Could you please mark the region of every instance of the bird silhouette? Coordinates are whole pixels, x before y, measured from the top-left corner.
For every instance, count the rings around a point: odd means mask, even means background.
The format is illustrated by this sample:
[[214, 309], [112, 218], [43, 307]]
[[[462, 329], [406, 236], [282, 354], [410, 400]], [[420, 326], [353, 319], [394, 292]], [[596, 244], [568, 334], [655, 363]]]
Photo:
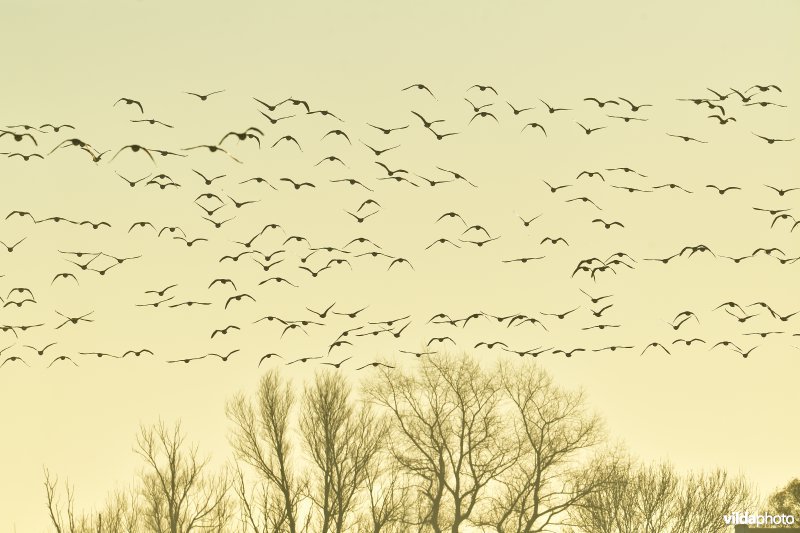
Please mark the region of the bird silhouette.
[[202, 355], [204, 356], [191, 357], [180, 359], [172, 360], [168, 360], [165, 362], [170, 363], [177, 363], [182, 362], [186, 364], [187, 364], [193, 361], [205, 359], [208, 355]]
[[420, 114], [412, 110], [411, 113], [418, 117], [426, 129], [430, 129], [434, 124], [446, 122], [444, 119], [438, 119], [430, 121], [426, 119]]
[[19, 240], [13, 244], [10, 245], [4, 242], [5, 241], [0, 241], [0, 243], [4, 247], [5, 247], [7, 252], [12, 254], [17, 247], [17, 246], [23, 242], [27, 239], [27, 237], [23, 237], [23, 238]]
[[781, 197], [790, 192], [800, 190], [800, 187], [789, 188], [787, 189], [782, 189], [769, 185], [765, 185], [765, 187], [769, 188], [776, 192]]
[[517, 108], [509, 102], [506, 102], [507, 104], [511, 109], [514, 115], [516, 116], [526, 111], [534, 109], [533, 107], [519, 108], [520, 109]]
[[560, 243], [558, 242], [562, 242], [567, 246], [569, 246], [569, 243], [562, 237], [558, 237], [554, 238], [550, 237], [544, 237], [540, 242], [540, 244], [549, 243], [554, 245]]
[[533, 129], [539, 128], [546, 137], [547, 133], [544, 127], [540, 124], [536, 122], [531, 122], [524, 125], [521, 131], [525, 131], [525, 128], [529, 127]]
[[546, 102], [540, 99], [539, 101], [543, 103], [547, 108], [549, 113], [553, 114], [559, 111], [571, 110], [572, 109], [564, 108], [555, 108], [551, 106]]
[[356, 371], [364, 369], [370, 367], [374, 367], [383, 366], [387, 368], [393, 369], [396, 367], [380, 362], [371, 362], [355, 369]]
[[142, 104], [138, 101], [133, 99], [123, 97], [117, 100], [114, 105], [115, 106], [121, 102], [127, 105], [132, 105], [138, 107], [141, 113], [144, 113]]
[[427, 92], [430, 96], [436, 99], [436, 98], [432, 91], [424, 84], [420, 83], [416, 83], [402, 89], [400, 90], [402, 91], [406, 91], [411, 89], [415, 89]]
[[29, 133], [19, 133], [11, 131], [0, 129], [0, 138], [5, 137], [3, 136], [9, 135], [13, 138], [15, 142], [21, 142], [27, 138], [31, 140], [34, 144], [34, 145], [38, 146], [38, 143], [33, 135]]
[[603, 126], [591, 128], [587, 127], [582, 124], [578, 122], [575, 123], [580, 126], [584, 131], [586, 135], [589, 135], [594, 132], [606, 128], [606, 126]]
[[482, 85], [477, 84], [473, 85], [467, 89], [468, 91], [474, 88], [480, 89], [478, 90], [482, 92], [488, 91], [487, 90], [492, 92], [496, 95], [498, 95], [496, 89], [491, 86], [487, 85]]
[[222, 362], [227, 362], [230, 357], [234, 354], [239, 352], [241, 350], [239, 349], [235, 349], [224, 355], [225, 356], [216, 353], [212, 353], [206, 354], [210, 356], [215, 356], [219, 358]]
[[440, 141], [447, 137], [458, 134], [458, 132], [438, 133], [431, 128], [427, 128], [436, 138], [436, 139]]
[[[362, 142], [362, 144], [370, 150], [371, 150], [376, 157], [379, 157], [386, 152], [400, 147], [400, 145], [391, 146], [387, 148], [381, 149], [377, 149], [367, 144]], [[379, 164], [388, 170], [385, 166], [378, 162], [375, 163]], [[394, 172], [389, 172], [390, 176]], [[404, 172], [406, 171], [401, 171]]]
[[590, 101], [594, 102], [599, 106], [597, 107], [602, 108], [609, 104], [617, 105], [618, 107], [619, 103], [613, 99], [609, 100], [605, 100], [605, 101], [592, 97], [587, 97], [589, 98], [584, 98], [584, 101]]
[[469, 124], [470, 124], [477, 118], [482, 117], [480, 118], [490, 117], [499, 123], [499, 121], [495, 115], [490, 112], [486, 111], [477, 111], [472, 117], [468, 123]]
[[584, 203], [590, 203], [596, 208], [600, 210], [602, 209], [593, 201], [587, 197], [583, 196], [584, 197], [578, 197], [567, 200], [565, 201], [568, 203], [576, 201], [580, 201]]
[[561, 349], [557, 349], [552, 351], [551, 353], [555, 354], [562, 353], [568, 358], [572, 357], [573, 354], [578, 352], [582, 352], [587, 351], [583, 348], [575, 348], [573, 349], [568, 351]]
[[320, 356], [316, 356], [312, 357], [311, 356], [307, 357], [302, 357], [294, 360], [286, 364], [289, 365], [294, 364], [299, 362], [300, 363], [305, 363], [310, 360], [314, 360], [323, 358]]
[[384, 134], [387, 135], [393, 132], [394, 131], [402, 130], [408, 128], [408, 125], [406, 125], [398, 127], [394, 127], [390, 128], [382, 127], [371, 124], [368, 123], [367, 125], [380, 131]]
[[224, 308], [227, 309], [229, 304], [233, 301], [241, 301], [243, 298], [247, 298], [254, 302], [256, 302], [255, 298], [253, 298], [250, 294], [244, 293], [243, 294], [239, 294], [229, 297], [226, 301]]
[[331, 366], [337, 369], [339, 369], [343, 363], [344, 363], [352, 358], [352, 356], [344, 359], [336, 363], [324, 362], [320, 364]]
[[334, 306], [335, 306], [336, 302], [334, 302], [321, 312], [315, 311], [307, 307], [305, 308], [309, 311], [313, 313], [319, 317], [321, 319], [325, 319]]
[[312, 188], [313, 188], [317, 187], [312, 183], [308, 182], [296, 182], [289, 178], [280, 178], [280, 181], [284, 181], [289, 183], [293, 186], [295, 190], [298, 190], [305, 186]]
[[264, 355], [259, 359], [258, 367], [262, 366], [261, 365], [264, 361], [273, 357], [277, 357], [281, 359], [283, 359], [283, 357], [276, 353], [268, 353]]
[[224, 90], [219, 90], [215, 91], [205, 94], [200, 94], [192, 92], [185, 92], [185, 94], [190, 95], [197, 97], [200, 101], [206, 101], [210, 96], [224, 92], [226, 90], [222, 89]]
[[18, 361], [24, 364], [29, 367], [31, 366], [23, 359], [19, 356], [10, 356], [6, 358], [5, 358], [0, 367], [1, 368], [7, 363], [11, 362]]
[[618, 99], [626, 103], [630, 106], [632, 112], [638, 112], [641, 108], [646, 107], [652, 107], [652, 104], [634, 104], [629, 100], [623, 97], [618, 97]]
[[735, 117], [723, 117], [717, 114], [712, 114], [714, 115], [709, 115], [708, 118], [713, 118], [717, 119], [720, 125], [724, 125], [730, 122], [736, 122], [736, 121]]
[[658, 342], [652, 342], [648, 344], [647, 344], [643, 350], [640, 355], [644, 355], [644, 354], [648, 349], [653, 348], [661, 348], [666, 354], [671, 355], [671, 354], [668, 349]]
[[54, 358], [48, 366], [48, 368], [52, 367], [56, 362], [61, 361], [68, 361], [77, 367], [78, 365], [68, 356], [62, 355], [55, 358]]
[[130, 122], [135, 123], [147, 123], [151, 125], [155, 125], [157, 124], [174, 130], [174, 126], [153, 118], [149, 119], [131, 119]]
[[187, 151], [201, 149], [206, 149], [211, 153], [215, 153], [219, 152], [227, 156], [232, 160], [238, 163], [242, 163], [242, 161], [233, 156], [229, 152], [222, 148], [216, 145], [211, 145], [203, 144], [185, 148], [183, 150]]
[[698, 140], [698, 139], [688, 136], [676, 134], [667, 133], [667, 135], [672, 137], [679, 138], [686, 142], [692, 141], [695, 142], [707, 144], [707, 141]]
[[610, 118], [613, 118], [620, 119], [627, 123], [631, 121], [639, 121], [643, 122], [648, 121], [648, 119], [637, 117], [624, 116], [614, 115], [606, 115]]
[[752, 134], [764, 140], [769, 144], [773, 144], [776, 142], [789, 142], [795, 140], [794, 138], [789, 139], [771, 138], [767, 137], [754, 133]]
[[717, 194], [723, 195], [727, 192], [731, 190], [741, 190], [741, 188], [736, 186], [722, 187], [717, 186], [717, 185], [710, 184], [705, 186], [707, 187], [705, 188], [710, 188], [714, 189], [719, 193]]
[[217, 329], [212, 332], [210, 338], [214, 338], [217, 334], [223, 335], [227, 335], [231, 330], [240, 330], [241, 328], [235, 325], [229, 325], [221, 329]]
[[480, 113], [483, 108], [493, 105], [493, 103], [490, 103], [479, 106], [476, 106], [473, 102], [466, 98], [463, 99], [470, 105], [472, 109], [474, 114]]
[[554, 316], [561, 320], [562, 320], [567, 316], [580, 308], [581, 307], [577, 307], [562, 313], [540, 313], [547, 316]]
[[758, 348], [758, 346], [755, 346], [745, 352], [735, 347], [732, 349], [744, 357], [742, 358], [747, 358], [754, 350]]

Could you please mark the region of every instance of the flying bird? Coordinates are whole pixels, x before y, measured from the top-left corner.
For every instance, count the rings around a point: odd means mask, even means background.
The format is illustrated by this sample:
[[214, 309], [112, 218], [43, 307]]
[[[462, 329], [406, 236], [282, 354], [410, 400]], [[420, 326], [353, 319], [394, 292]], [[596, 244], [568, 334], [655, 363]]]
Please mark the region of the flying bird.
[[144, 113], [142, 104], [138, 101], [133, 99], [123, 97], [116, 101], [114, 105], [115, 106], [121, 102], [122, 102], [127, 105], [133, 105], [139, 108], [141, 113]]
[[402, 91], [406, 91], [411, 89], [415, 89], [425, 91], [432, 96], [435, 100], [436, 98], [432, 91], [425, 85], [421, 83], [416, 83], [402, 89], [400, 90]]
[[771, 138], [767, 137], [754, 133], [752, 134], [764, 140], [769, 144], [773, 144], [776, 142], [788, 142], [793, 141], [796, 139], [794, 138], [789, 139]]
[[521, 131], [521, 132], [524, 131], [526, 127], [530, 127], [533, 129], [537, 128], [541, 129], [541, 130], [546, 137], [547, 133], [544, 127], [540, 124], [536, 122], [532, 122], [524, 125]]
[[679, 138], [686, 142], [692, 141], [700, 143], [707, 143], [707, 141], [698, 140], [698, 139], [688, 136], [676, 134], [667, 133], [667, 135], [672, 137]]
[[226, 90], [222, 89], [224, 90], [219, 90], [215, 91], [205, 94], [200, 94], [192, 92], [184, 92], [185, 94], [194, 96], [198, 98], [198, 99], [202, 101], [206, 101], [210, 96], [224, 92]]
[[564, 108], [555, 108], [551, 106], [546, 102], [540, 99], [539, 101], [543, 103], [548, 109], [549, 114], [553, 114], [559, 111], [570, 110], [572, 109]]

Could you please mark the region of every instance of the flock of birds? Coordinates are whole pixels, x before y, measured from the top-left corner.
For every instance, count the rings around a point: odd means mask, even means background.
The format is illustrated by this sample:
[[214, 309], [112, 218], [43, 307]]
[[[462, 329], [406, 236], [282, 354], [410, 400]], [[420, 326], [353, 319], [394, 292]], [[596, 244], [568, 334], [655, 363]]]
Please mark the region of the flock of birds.
[[[378, 139], [365, 144], [345, 120], [327, 109], [313, 109], [308, 101], [291, 97], [272, 103], [253, 97], [252, 114], [257, 124], [223, 133], [216, 143], [164, 149], [141, 143], [106, 150], [78, 135], [74, 124], [14, 124], [0, 129], [0, 155], [29, 164], [75, 150], [86, 164], [111, 166], [129, 153], [156, 170], [138, 178], [111, 168], [107, 174], [124, 188], [151, 188], [154, 192], [203, 188], [203, 192], [182, 197], [198, 210], [197, 221], [209, 231], [200, 233], [186, 225], [162, 225], [153, 220], [82, 220], [19, 206], [5, 214], [0, 243], [8, 255], [23, 256], [30, 235], [7, 237], [27, 223], [119, 232], [121, 240], [142, 238], [145, 233], [177, 242], [190, 249], [220, 243], [229, 251], [220, 253], [215, 266], [248, 264], [248, 271], [210, 279], [204, 296], [197, 299], [182, 297], [180, 281], [143, 290], [142, 300], [128, 305], [143, 309], [212, 308], [223, 322], [234, 307], [261, 302], [260, 292], [271, 286], [299, 287], [307, 280], [326, 276], [327, 271], [354, 268], [361, 261], [382, 261], [386, 274], [404, 269], [418, 276], [414, 258], [392, 253], [376, 236], [346, 235], [337, 243], [312, 243], [313, 236], [292, 234], [278, 221], [263, 222], [262, 198], [228, 193], [219, 188], [245, 159], [233, 149], [246, 144], [250, 150], [290, 149], [306, 155], [307, 143], [288, 133], [268, 140], [264, 131], [271, 127], [289, 125], [303, 116], [320, 116], [319, 142], [363, 146], [375, 169], [374, 178], [353, 177], [342, 153], [310, 158], [310, 167], [336, 167], [345, 175], [326, 181], [364, 193], [377, 193], [343, 211], [359, 230], [383, 209], [378, 189], [391, 185], [418, 188], [444, 186], [480, 189], [479, 180], [447, 165], [437, 166], [435, 178], [402, 168], [393, 155], [401, 152], [401, 142], [393, 142], [402, 130], [415, 131], [441, 142], [463, 133], [447, 126], [451, 121], [418, 109], [408, 109], [408, 122], [389, 125], [369, 122], [365, 125]], [[412, 315], [368, 318], [370, 305], [349, 307], [333, 302], [318, 308], [308, 304], [305, 317], [268, 314], [248, 322], [228, 323], [207, 333], [209, 342], [234, 336], [244, 328], [271, 323], [281, 330], [277, 340], [331, 324], [329, 320], [347, 321], [314, 356], [258, 352], [252, 362], [259, 367], [271, 359], [294, 365], [313, 361], [339, 369], [355, 357], [347, 367], [359, 370], [391, 365], [356, 355], [361, 338], [400, 339], [415, 319]], [[54, 319], [21, 325], [8, 316], [17, 310], [38, 307], [40, 287], [15, 281], [24, 274], [0, 274], [10, 287], [0, 298], [3, 316], [0, 334], [14, 338], [12, 343], [0, 350], [0, 368], [40, 361], [43, 366], [78, 365], [82, 358], [156, 357], [160, 350], [151, 346], [124, 350], [59, 352], [58, 333], [95, 322], [94, 311], [49, 310]], [[473, 85], [466, 90], [465, 127], [487, 120], [499, 123], [518, 116], [521, 121], [520, 134], [547, 137], [551, 122], [562, 118], [588, 137], [614, 127], [613, 123], [648, 122], [651, 104], [623, 98], [584, 98], [581, 105], [600, 110], [613, 122], [601, 125], [568, 118], [578, 107], [555, 107], [543, 99], [525, 105], [504, 100], [491, 85]], [[545, 334], [562, 321], [572, 321], [581, 309], [594, 322], [580, 325], [579, 330], [617, 330], [622, 324], [604, 321], [614, 307], [613, 294], [591, 294], [581, 288], [587, 304], [553, 312], [499, 314], [477, 311], [455, 319], [444, 311], [418, 320], [423, 323], [461, 329], [485, 320], [509, 329], [527, 326]], [[624, 166], [580, 171], [569, 183], [542, 182], [541, 194], [594, 211], [591, 224], [608, 231], [622, 231], [626, 224], [606, 214], [602, 201], [574, 191], [587, 180], [631, 194], [664, 192], [701, 193], [677, 182], [633, 186], [611, 183], [612, 178], [635, 176], [646, 180], [648, 175]], [[790, 266], [800, 259], [777, 247], [759, 247], [741, 255], [721, 253], [702, 243], [683, 246], [667, 257], [638, 257], [622, 250], [605, 257], [582, 257], [564, 277], [597, 283], [600, 277], [638, 268], [644, 261], [664, 264], [706, 254], [736, 263], [759, 258]], [[756, 348], [736, 339], [713, 341], [687, 335], [669, 343], [651, 342], [642, 346], [615, 344], [586, 348], [508, 346], [506, 340], [483, 340], [471, 347], [535, 357], [545, 353], [570, 357], [577, 353], [631, 350], [671, 354], [675, 347], [707, 344], [709, 349], [729, 349], [747, 358]], [[745, 108], [787, 107], [778, 100], [783, 92], [778, 85], [767, 84], [726, 91], [709, 90], [704, 97], [677, 99], [702, 108], [710, 122], [728, 129], [741, 122], [732, 114]], [[89, 234], [80, 250], [56, 250], [65, 268], [54, 272], [44, 285], [73, 284], [79, 291], [83, 276], [109, 276], [146, 256], [147, 251], [125, 257], [96, 249]], [[457, 210], [449, 210], [431, 221], [433, 225], [454, 228], [452, 234], [421, 243], [421, 253], [439, 247], [490, 249], [500, 237], [484, 225], [471, 223]], [[731, 324], [744, 324], [757, 317], [771, 319], [776, 326], [789, 325], [800, 311], [785, 313], [764, 302], [723, 302], [713, 311], [729, 318]], [[259, 189], [278, 195], [322, 188], [320, 181], [289, 177], [269, 179], [260, 176], [240, 179], [234, 185], [243, 191]], [[159, 162], [166, 159], [190, 162], [196, 152], [216, 154], [235, 164], [234, 170], [216, 175], [187, 164], [181, 176], [159, 172]], [[146, 102], [123, 96], [110, 105], [116, 113], [130, 113], [129, 122], [170, 131], [180, 127], [146, 114]], [[764, 230], [792, 233], [800, 224], [789, 205], [751, 207], [766, 216]], [[173, 364], [216, 358], [223, 363], [243, 355], [240, 347], [162, 360]], [[459, 345], [451, 334], [429, 337], [423, 349], [397, 349], [399, 353], [420, 357], [433, 354], [439, 345]], [[244, 211], [262, 220], [257, 227], [237, 229], [235, 241], [219, 238], [213, 232], [235, 225]], [[666, 323], [676, 335], [689, 321], [701, 322], [694, 310], [683, 310]], [[792, 142], [795, 138], [750, 131], [754, 141], [774, 145]], [[426, 84], [416, 83], [399, 90], [438, 102], [438, 97]], [[573, 246], [567, 236], [551, 233], [537, 243], [544, 248]], [[800, 194], [800, 188], [763, 184], [777, 200]], [[226, 91], [185, 94], [202, 105], [213, 105]], [[497, 258], [499, 263], [533, 263], [547, 259], [547, 254]], [[702, 186], [706, 194], [730, 195], [742, 188], [711, 183]], [[742, 333], [744, 339], [799, 334], [777, 329]], [[664, 131], [666, 135], [688, 143], [710, 143], [682, 131]], [[518, 228], [528, 228], [543, 215], [516, 216]], [[535, 121], [526, 118], [535, 111], [541, 113]], [[85, 342], [90, 343], [93, 334], [86, 330]]]

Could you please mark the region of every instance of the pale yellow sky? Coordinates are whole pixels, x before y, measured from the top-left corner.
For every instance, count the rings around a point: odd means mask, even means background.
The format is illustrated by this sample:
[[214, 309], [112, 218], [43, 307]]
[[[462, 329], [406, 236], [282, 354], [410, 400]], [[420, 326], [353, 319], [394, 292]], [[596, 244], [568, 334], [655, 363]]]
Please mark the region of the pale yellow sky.
[[[605, 417], [611, 434], [644, 459], [669, 459], [682, 469], [721, 467], [745, 474], [766, 493], [798, 474], [796, 397], [800, 314], [781, 324], [765, 311], [743, 325], [715, 307], [724, 301], [767, 302], [782, 315], [798, 311], [797, 263], [784, 265], [765, 255], [737, 264], [702, 253], [664, 265], [642, 259], [672, 255], [688, 245], [706, 244], [718, 255], [742, 256], [772, 245], [797, 258], [800, 231], [751, 207], [798, 210], [800, 191], [780, 196], [763, 186], [795, 187], [800, 159], [797, 142], [768, 144], [751, 133], [789, 139], [797, 135], [800, 2], [702, 2], [370, 2], [142, 2], [6, 2], [3, 8], [3, 73], [0, 88], [0, 125], [70, 123], [78, 130], [34, 134], [41, 145], [0, 137], [0, 152], [47, 153], [64, 138], [77, 137], [108, 153], [97, 166], [77, 148], [59, 150], [42, 161], [0, 157], [0, 215], [24, 209], [39, 219], [55, 216], [112, 224], [109, 230], [41, 223], [14, 217], [0, 222], [0, 241], [10, 244], [27, 237], [13, 253], [0, 252], [0, 298], [16, 287], [30, 287], [37, 302], [0, 308], [0, 324], [45, 324], [18, 334], [0, 332], [1, 358], [20, 355], [31, 367], [12, 361], [1, 367], [0, 531], [47, 532], [42, 466], [75, 483], [79, 507], [99, 504], [109, 490], [130, 480], [140, 465], [132, 449], [138, 423], [181, 418], [191, 439], [221, 460], [229, 454], [224, 404], [236, 391], [255, 391], [260, 356], [273, 350], [290, 358], [323, 354], [343, 328], [410, 315], [411, 324], [401, 337], [370, 336], [334, 350], [328, 360], [353, 357], [341, 370], [351, 370], [380, 356], [413, 365], [398, 349], [414, 349], [434, 336], [452, 335], [465, 350], [482, 341], [502, 340], [515, 349], [635, 345], [634, 350], [539, 357], [562, 385], [585, 388], [592, 406]], [[307, 245], [283, 242], [289, 234], [306, 236], [313, 246], [342, 246], [357, 236], [369, 237], [392, 256], [408, 258], [414, 268], [361, 257], [312, 277], [296, 268]], [[144, 155], [116, 151], [129, 143], [172, 150], [217, 142], [227, 132], [252, 126], [263, 130], [262, 146], [228, 139], [223, 146], [244, 163], [197, 151], [153, 163]], [[707, 109], [676, 98], [706, 98], [759, 83], [782, 87], [756, 96], [788, 107], [743, 106], [735, 94], [722, 104], [738, 121], [720, 126]], [[379, 160], [434, 180], [448, 178], [437, 166], [458, 171], [473, 182], [414, 187], [390, 181], [362, 142], [389, 150]], [[267, 274], [251, 261], [218, 262], [270, 222], [286, 230], [268, 231], [255, 242], [264, 254], [285, 247], [283, 261]], [[510, 327], [479, 318], [463, 328], [425, 324], [438, 311], [459, 318], [475, 312], [536, 316], [549, 327]], [[99, 275], [69, 264], [58, 251], [101, 251], [120, 257], [142, 256]], [[207, 191], [258, 202], [237, 210], [229, 205], [210, 218], [236, 218], [218, 229], [202, 219], [194, 198]], [[267, 315], [306, 320], [332, 303], [342, 312], [369, 306], [357, 320], [335, 315], [301, 333], [255, 319]], [[570, 275], [580, 259], [626, 251], [639, 262], [614, 274]], [[292, 97], [337, 114], [344, 123], [283, 104], [273, 114], [298, 116], [271, 126], [252, 97], [274, 103]], [[635, 113], [648, 121], [625, 123], [584, 99], [589, 96], [654, 104]], [[434, 221], [450, 210], [502, 237], [480, 248], [457, 241], [464, 229], [457, 220]], [[152, 299], [143, 292], [175, 284], [173, 301], [210, 301], [211, 307], [173, 308], [135, 307]], [[193, 247], [128, 226], [139, 220], [183, 228], [189, 237], [209, 238]], [[165, 172], [182, 187], [127, 186], [114, 172], [132, 179]], [[433, 129], [461, 133], [438, 142], [409, 111], [447, 121]], [[613, 307], [597, 321], [581, 288], [594, 296], [613, 294]], [[360, 225], [348, 215], [369, 198], [381, 203], [380, 211]], [[156, 355], [103, 360], [80, 352], [122, 352], [145, 347]], [[186, 365], [163, 361], [240, 349], [226, 364], [212, 357]], [[728, 337], [745, 350], [760, 345], [748, 359], [711, 345]], [[609, 185], [645, 188], [676, 182], [694, 194], [665, 189], [632, 194]], [[676, 332], [664, 323], [686, 309], [699, 315]], [[93, 311], [94, 322], [63, 326], [57, 311], [73, 317]], [[474, 120], [465, 97], [498, 116]], [[298, 288], [257, 283], [274, 274], [291, 280]], [[314, 369], [311, 361], [287, 367], [299, 379]], [[670, 343], [687, 336], [704, 338], [707, 344], [682, 347]], [[548, 258], [524, 264], [503, 264], [502, 259], [543, 255]], [[424, 82], [438, 98], [400, 89]], [[366, 124], [410, 127], [385, 136]], [[372, 192], [328, 180], [359, 178]], [[141, 101], [145, 112], [114, 102], [123, 96]], [[233, 277], [238, 289], [208, 284], [216, 277]], [[671, 356], [642, 348], [653, 340], [668, 346]], [[606, 230], [592, 219], [619, 220], [626, 227]], [[183, 93], [225, 90], [204, 102]], [[287, 133], [299, 139], [303, 152], [289, 143], [271, 144]], [[246, 292], [256, 298], [224, 306], [228, 296]], [[207, 188], [193, 170], [223, 178]], [[442, 236], [462, 246], [424, 248]], [[316, 183], [297, 192], [280, 178]], [[80, 282], [50, 281], [59, 272], [73, 272]], [[128, 121], [156, 117], [174, 129]], [[695, 136], [709, 144], [686, 143], [665, 133]], [[605, 178], [575, 178], [582, 170], [602, 170]], [[540, 244], [545, 237], [565, 237], [570, 246]], [[542, 181], [573, 186], [551, 195]], [[492, 84], [500, 96], [469, 88], [473, 84]], [[742, 187], [719, 196], [707, 184]], [[474, 352], [488, 358], [510, 355], [481, 347]], [[242, 329], [210, 338], [211, 333], [233, 323]], [[601, 320], [623, 327], [583, 331]], [[41, 357], [24, 345], [42, 346], [57, 342]], [[61, 361], [47, 368], [56, 355], [69, 355], [80, 367]], [[514, 117], [506, 103], [535, 109]], [[629, 166], [648, 177], [602, 169]], [[581, 307], [562, 321], [540, 313], [558, 313]], [[785, 331], [762, 340], [744, 332]], [[346, 130], [353, 144], [329, 134], [335, 128]], [[575, 122], [605, 129], [586, 136]], [[525, 122], [540, 122], [548, 134], [525, 129]], [[567, 198], [593, 198], [603, 211]], [[572, 110], [549, 114], [541, 101]], [[332, 154], [348, 164], [315, 163]], [[259, 176], [278, 188], [241, 181]], [[308, 259], [315, 270], [333, 255]], [[542, 215], [527, 228], [518, 220]], [[764, 438], [777, 428], [781, 439]]]

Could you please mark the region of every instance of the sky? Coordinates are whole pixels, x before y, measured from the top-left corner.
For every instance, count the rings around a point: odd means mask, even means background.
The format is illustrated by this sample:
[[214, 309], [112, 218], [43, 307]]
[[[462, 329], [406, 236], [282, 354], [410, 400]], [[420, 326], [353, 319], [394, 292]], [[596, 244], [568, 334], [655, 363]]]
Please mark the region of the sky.
[[[500, 339], [512, 348], [587, 348], [570, 358], [546, 353], [538, 359], [566, 388], [582, 388], [613, 436], [644, 460], [669, 459], [682, 470], [722, 467], [745, 475], [766, 494], [798, 475], [796, 398], [800, 314], [781, 323], [760, 307], [744, 307], [756, 316], [740, 324], [717, 305], [765, 301], [782, 316], [798, 311], [797, 263], [784, 264], [762, 254], [737, 264], [721, 256], [746, 256], [759, 247], [779, 247], [788, 259], [800, 255], [800, 228], [752, 207], [797, 211], [800, 191], [779, 196], [772, 188], [796, 187], [800, 158], [795, 141], [768, 143], [753, 134], [786, 140], [796, 137], [798, 117], [800, 3], [580, 1], [490, 2], [207, 2], [203, 1], [33, 2], [10, 0], [3, 5], [3, 73], [0, 85], [0, 127], [66, 123], [76, 130], [33, 132], [35, 139], [0, 136], [0, 152], [47, 155], [42, 159], [0, 156], [0, 240], [8, 246], [25, 238], [12, 253], [0, 248], [0, 324], [43, 326], [0, 333], [0, 360], [20, 356], [0, 367], [0, 530], [47, 532], [42, 467], [75, 484], [78, 508], [97, 505], [111, 488], [128, 484], [141, 464], [132, 449], [138, 425], [179, 419], [200, 449], [223, 461], [229, 452], [224, 402], [238, 392], [254, 392], [263, 369], [309, 355], [333, 362], [352, 357], [341, 369], [357, 381], [370, 375], [357, 367], [379, 359], [413, 366], [415, 357], [401, 354], [444, 334], [487, 361], [516, 355], [474, 344]], [[363, 235], [411, 265], [361, 256], [313, 276], [297, 267], [322, 268], [332, 255], [320, 252], [303, 263], [309, 243], [283, 241], [292, 234], [306, 237], [312, 246], [340, 246]], [[736, 121], [723, 125], [708, 116], [720, 111], [677, 99], [715, 98], [756, 84], [780, 86], [751, 98], [787, 106], [746, 106], [735, 93], [720, 103]], [[507, 327], [484, 316], [462, 328], [426, 322], [437, 312], [460, 318], [476, 312], [534, 315], [547, 326]], [[326, 353], [342, 329], [408, 316], [403, 336], [370, 335]], [[219, 262], [271, 222], [282, 226], [258, 236], [258, 249], [285, 261], [266, 273], [251, 260]], [[335, 314], [301, 332], [256, 319], [266, 315], [310, 320], [332, 303], [338, 312], [367, 308], [357, 319]], [[581, 258], [606, 257], [623, 250], [637, 262], [595, 275], [573, 271]], [[233, 156], [183, 148], [218, 143], [226, 133], [258, 127], [260, 140], [228, 138], [220, 143]], [[70, 251], [106, 253], [89, 265], [101, 271], [117, 257], [135, 257], [101, 274], [80, 269]], [[13, 210], [29, 211], [36, 220], [57, 216], [76, 221], [107, 221], [111, 228], [6, 218]], [[343, 119], [309, 113], [287, 102], [270, 112], [253, 98], [272, 104], [294, 97]], [[47, 153], [73, 136], [106, 153], [98, 163], [74, 146]], [[179, 226], [196, 246], [130, 225]], [[119, 149], [132, 144], [175, 151], [188, 157], [154, 157]], [[194, 200], [211, 192], [227, 205], [208, 217]], [[390, 180], [376, 161], [405, 170], [418, 187]], [[163, 172], [181, 187], [124, 183]], [[712, 249], [662, 264], [645, 258], [664, 258], [701, 243]], [[311, 361], [284, 368], [299, 384], [318, 367]], [[148, 347], [155, 355], [100, 358], [80, 352], [121, 352]], [[479, 247], [483, 232], [441, 215], [452, 210], [498, 239]], [[437, 140], [411, 112], [442, 121], [433, 130], [458, 134]], [[583, 291], [614, 303], [601, 320]], [[225, 363], [213, 356], [187, 364], [165, 362], [240, 349]], [[30, 288], [34, 302], [7, 305], [17, 287]], [[675, 331], [667, 323], [686, 309], [697, 315]], [[140, 306], [174, 283], [160, 308]], [[453, 169], [468, 179], [429, 187], [422, 179], [451, 180]], [[473, 117], [472, 105], [488, 104], [493, 117]], [[732, 339], [749, 357], [713, 343]], [[360, 211], [377, 213], [360, 223], [351, 214], [371, 199]], [[630, 350], [591, 352], [612, 344], [636, 346]], [[407, 128], [385, 135], [367, 124]], [[213, 305], [169, 308], [170, 304], [193, 300]], [[632, 112], [619, 98], [651, 106]], [[281, 275], [298, 287], [260, 280]], [[582, 330], [602, 320], [619, 328]], [[355, 178], [372, 190], [332, 181]], [[542, 181], [571, 186], [552, 194]], [[223, 177], [207, 187], [197, 173]], [[502, 260], [533, 256], [545, 259], [513, 264]], [[693, 192], [652, 188], [671, 182]], [[238, 286], [212, 285], [215, 278], [232, 278]], [[174, 127], [131, 122], [152, 117]], [[381, 149], [399, 145], [376, 158], [364, 144]], [[697, 337], [706, 342], [683, 346], [672, 341]], [[601, 108], [586, 97], [619, 101]], [[88, 312], [90, 322], [60, 323]], [[296, 190], [284, 178], [316, 185]], [[216, 220], [233, 218], [217, 229], [200, 215]], [[138, 100], [144, 111], [119, 101], [120, 97]], [[590, 197], [600, 208], [566, 199]], [[287, 118], [272, 125], [260, 112]], [[577, 124], [606, 128], [587, 135]], [[709, 184], [738, 188], [719, 195]], [[352, 244], [348, 251], [372, 251], [367, 244]], [[227, 303], [227, 298], [243, 292], [253, 297]], [[745, 333], [781, 331], [764, 339]], [[647, 118], [626, 123], [609, 115]], [[236, 209], [231, 199], [257, 201]], [[534, 108], [515, 116], [510, 105]], [[439, 237], [459, 245], [441, 244], [425, 249]], [[32, 348], [54, 343], [41, 357]], [[435, 94], [408, 88], [421, 82]], [[628, 166], [640, 174], [605, 170]], [[547, 134], [523, 125], [540, 122]], [[240, 330], [210, 335], [231, 324]], [[598, 218], [625, 226], [604, 228]], [[648, 348], [660, 341], [671, 353]], [[214, 93], [204, 101], [187, 93]], [[631, 193], [611, 185], [652, 191]], [[217, 200], [199, 198], [208, 210]], [[599, 169], [603, 176], [575, 176]]]

